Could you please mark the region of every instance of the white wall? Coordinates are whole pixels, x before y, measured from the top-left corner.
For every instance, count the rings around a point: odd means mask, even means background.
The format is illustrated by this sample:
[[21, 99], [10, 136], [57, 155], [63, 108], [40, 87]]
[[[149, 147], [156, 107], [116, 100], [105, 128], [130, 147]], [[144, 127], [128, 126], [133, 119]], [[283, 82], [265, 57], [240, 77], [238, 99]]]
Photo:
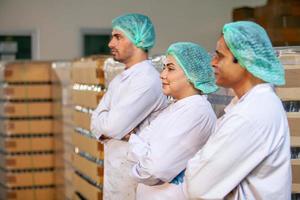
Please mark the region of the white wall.
[[217, 39], [221, 32], [221, 28], [224, 23], [231, 21], [231, 14], [233, 8], [244, 6], [260, 6], [265, 4], [267, 0], [109, 0], [6, 0], [0, 0], [0, 32], [33, 31], [36, 33], [38, 38], [37, 59], [70, 59], [81, 56], [81, 48], [80, 29], [85, 28], [110, 28], [112, 19], [117, 16], [129, 12], [137, 12], [149, 15], [155, 25], [157, 34], [157, 44], [150, 54], [162, 53], [172, 42], [181, 41], [192, 41], [200, 44], [209, 50], [213, 50]]

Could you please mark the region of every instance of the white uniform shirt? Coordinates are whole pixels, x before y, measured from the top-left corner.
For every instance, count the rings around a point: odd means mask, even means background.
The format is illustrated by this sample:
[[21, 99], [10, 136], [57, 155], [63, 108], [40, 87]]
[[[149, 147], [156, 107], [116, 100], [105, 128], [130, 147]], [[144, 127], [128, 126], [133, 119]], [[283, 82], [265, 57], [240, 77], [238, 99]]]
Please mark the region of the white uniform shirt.
[[103, 135], [117, 139], [121, 139], [128, 133], [138, 126], [148, 115], [159, 110], [167, 105], [167, 100], [165, 95], [163, 95], [161, 81], [159, 77], [159, 74], [153, 66], [150, 61], [146, 60], [133, 66], [116, 76], [110, 84], [108, 89], [98, 106], [93, 112], [91, 122], [91, 129], [98, 139], [103, 133]]
[[225, 114], [217, 122], [215, 130], [205, 145], [193, 158], [188, 161], [183, 184], [178, 185], [172, 184], [165, 184], [160, 186], [152, 187], [147, 186], [139, 187], [137, 193], [142, 190], [145, 195], [136, 197], [137, 199], [150, 200], [165, 200], [169, 199], [176, 200], [196, 199], [209, 200], [227, 199], [242, 200], [286, 200], [291, 198], [291, 177], [290, 154], [290, 142], [289, 131], [286, 114], [279, 99], [276, 95], [271, 85], [267, 84], [259, 84], [251, 90], [240, 99], [234, 98], [231, 103], [225, 109]]
[[186, 171], [185, 180], [183, 185], [189, 199], [229, 199], [250, 200], [254, 199], [273, 200], [286, 200], [291, 198], [291, 177], [290, 154], [290, 144], [289, 129], [286, 115], [281, 102], [274, 92], [274, 90], [270, 84], [259, 84], [253, 88], [239, 100], [235, 99], [232, 102], [225, 110], [225, 114], [217, 123], [216, 130], [207, 143], [188, 163]]
[[153, 116], [163, 108], [167, 106], [167, 98], [162, 91], [162, 86], [159, 74], [149, 61], [143, 61], [129, 68], [114, 78], [100, 103], [93, 113], [91, 121], [91, 129], [97, 138], [103, 135], [114, 138], [105, 143], [104, 148], [104, 180], [103, 199], [110, 200], [118, 199], [127, 200], [135, 199], [135, 190], [137, 183], [130, 175], [130, 171], [132, 166], [127, 160], [128, 143], [120, 140], [124, 136], [142, 123], [144, 125]]
[[169, 182], [181, 172], [186, 166], [187, 162], [206, 142], [213, 130], [216, 121], [216, 117], [210, 103], [207, 100], [206, 96], [194, 95], [193, 96], [187, 97], [171, 104], [158, 115], [149, 125], [136, 135], [131, 135], [129, 142], [129, 146], [128, 159], [136, 163], [135, 164], [132, 171], [134, 176], [139, 182], [151, 185], [156, 183], [160, 180], [165, 182]]

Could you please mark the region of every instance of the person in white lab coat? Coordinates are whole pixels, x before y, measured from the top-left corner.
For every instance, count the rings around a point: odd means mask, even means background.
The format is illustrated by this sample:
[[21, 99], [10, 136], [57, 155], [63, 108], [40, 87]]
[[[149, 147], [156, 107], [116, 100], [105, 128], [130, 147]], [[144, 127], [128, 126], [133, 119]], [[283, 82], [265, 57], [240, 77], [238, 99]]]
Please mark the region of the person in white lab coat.
[[289, 129], [286, 115], [281, 102], [274, 91], [274, 85], [281, 85], [285, 83], [283, 67], [274, 53], [271, 43], [264, 29], [256, 23], [242, 21], [226, 24], [223, 28], [223, 33], [217, 44], [216, 53], [212, 61], [215, 72], [217, 85], [233, 89], [236, 96], [226, 108], [225, 113], [218, 121], [214, 132], [206, 144], [188, 163], [182, 183], [178, 185], [170, 184], [155, 188], [146, 188], [148, 197], [152, 200], [163, 199], [207, 199], [266, 200], [287, 200], [291, 198], [291, 174]]
[[113, 29], [112, 34], [112, 38], [109, 44], [114, 60], [118, 61], [125, 64], [125, 71], [114, 78], [110, 84], [107, 91], [98, 106], [93, 112], [91, 120], [91, 130], [99, 140], [106, 140], [104, 147], [105, 154], [104, 157], [104, 199], [108, 200], [113, 199], [119, 200], [134, 199], [136, 183], [129, 175], [129, 171], [125, 171], [130, 169], [126, 159], [128, 143], [120, 139], [135, 129], [147, 118], [153, 115], [161, 109], [167, 106], [167, 97], [163, 94], [159, 74], [148, 59], [148, 51], [154, 46], [155, 40], [155, 34], [153, 24], [147, 16], [140, 14], [133, 13], [124, 15], [116, 18], [112, 22]]
[[[130, 135], [129, 146], [128, 159], [134, 163], [132, 170], [133, 176], [140, 183], [138, 187], [143, 187], [142, 184], [150, 185], [154, 185], [172, 181], [181, 171], [185, 169], [187, 162], [206, 142], [213, 130], [216, 120], [216, 116], [205, 94], [213, 93], [217, 90], [212, 68], [210, 64], [211, 58], [207, 52], [197, 44], [189, 42], [179, 42], [171, 45], [167, 51], [167, 56], [161, 76], [163, 90], [164, 94], [173, 97], [174, 101], [166, 108], [145, 128], [135, 134]], [[144, 199], [143, 190], [138, 190], [137, 199]]]

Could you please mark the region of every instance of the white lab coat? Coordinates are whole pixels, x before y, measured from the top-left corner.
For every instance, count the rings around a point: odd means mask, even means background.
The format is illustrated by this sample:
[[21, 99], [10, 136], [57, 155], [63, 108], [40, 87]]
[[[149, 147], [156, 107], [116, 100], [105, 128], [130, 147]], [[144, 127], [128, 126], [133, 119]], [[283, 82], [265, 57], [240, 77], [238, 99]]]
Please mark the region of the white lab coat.
[[271, 85], [267, 84], [259, 84], [253, 88], [239, 100], [236, 97], [232, 102], [225, 110], [225, 115], [218, 120], [215, 131], [206, 144], [188, 163], [185, 178], [183, 184], [177, 186], [167, 185], [163, 191], [162, 187], [153, 188], [141, 188], [147, 191], [147, 198], [142, 198], [145, 200], [149, 199], [153, 200], [172, 199], [176, 200], [191, 199], [199, 199], [210, 200], [214, 199], [257, 200], [257, 199], [266, 200], [287, 200], [291, 198], [291, 178], [289, 129], [286, 114], [279, 99], [276, 95]]
[[104, 199], [108, 200], [113, 199], [134, 199], [136, 183], [132, 181], [126, 170], [130, 169], [129, 165], [126, 158], [128, 143], [120, 140], [122, 138], [145, 120], [152, 113], [158, 112], [167, 105], [167, 98], [162, 92], [161, 81], [159, 77], [159, 74], [152, 65], [150, 61], [147, 60], [134, 65], [117, 76], [114, 79], [110, 84], [108, 90], [97, 107], [92, 114], [91, 125], [91, 130], [98, 139], [103, 133], [103, 135], [114, 138], [105, 143], [104, 148], [105, 153], [104, 158]]
[[[180, 100], [171, 104], [158, 115], [151, 123], [151, 124], [136, 135], [131, 135], [129, 142], [129, 146], [128, 159], [134, 163], [132, 170], [133, 175], [137, 180], [138, 182], [150, 185], [156, 184], [160, 181], [166, 182], [170, 181], [186, 168], [187, 161], [204, 145], [212, 132], [216, 121], [216, 117], [211, 105], [207, 100], [206, 96], [197, 95], [193, 95]], [[144, 192], [140, 191], [141, 194], [136, 194], [139, 196]]]

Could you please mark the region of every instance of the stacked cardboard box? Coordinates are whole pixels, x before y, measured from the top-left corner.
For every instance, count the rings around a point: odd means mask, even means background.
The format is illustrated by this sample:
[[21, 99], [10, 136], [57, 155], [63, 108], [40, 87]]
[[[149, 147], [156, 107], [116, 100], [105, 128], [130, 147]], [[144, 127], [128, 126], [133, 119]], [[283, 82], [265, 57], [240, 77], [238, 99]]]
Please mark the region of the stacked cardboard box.
[[243, 21], [247, 20], [254, 21], [263, 26], [266, 30], [272, 41], [272, 44], [276, 46], [284, 46], [288, 45], [292, 46], [300, 44], [300, 39], [299, 35], [300, 29], [300, 5], [299, 1], [295, 0], [271, 0], [265, 1], [266, 5], [255, 7], [254, 8], [248, 7], [235, 8], [233, 11], [233, 21]]
[[0, 134], [1, 138], [0, 147], [0, 199], [54, 199], [55, 186], [54, 177], [54, 164], [53, 109], [55, 106], [53, 99], [51, 75], [51, 63], [47, 62], [13, 62], [11, 63], [2, 63], [0, 67]]
[[292, 170], [293, 182], [292, 186], [293, 198], [300, 198], [300, 81], [299, 83], [300, 75], [300, 51], [294, 50], [280, 50], [281, 54], [280, 57], [281, 61], [284, 65], [285, 69], [286, 81], [286, 85], [282, 87], [277, 88], [277, 94], [282, 100], [287, 113], [291, 136], [291, 143], [292, 161], [291, 159], [292, 166]]
[[103, 175], [103, 145], [94, 137], [90, 131], [90, 123], [92, 110], [96, 108], [100, 100], [104, 93], [104, 82], [105, 84], [103, 65], [107, 57], [99, 57], [99, 58], [76, 60], [72, 65], [72, 81], [73, 83], [72, 100], [74, 106], [73, 117], [73, 121], [75, 128], [72, 135], [72, 144], [75, 148], [75, 151], [73, 155], [73, 164], [75, 171], [72, 178], [77, 198], [96, 200], [102, 199]]
[[212, 94], [208, 95], [208, 100], [211, 104], [214, 111], [218, 119], [220, 117], [224, 114], [224, 108], [229, 104], [232, 99], [234, 95], [234, 94], [233, 90], [224, 88], [218, 88], [220, 89], [216, 92]]
[[72, 157], [74, 150], [71, 140], [71, 135], [73, 130], [72, 117], [71, 115], [73, 108], [71, 101], [72, 84], [71, 83], [71, 62], [62, 61], [60, 62], [52, 62], [52, 68], [53, 72], [52, 75], [53, 85], [52, 90], [55, 95], [56, 107], [54, 115], [54, 126], [55, 148], [55, 172], [56, 194], [56, 200], [68, 200], [73, 199], [74, 191], [72, 176], [74, 172], [72, 161], [73, 163]]

